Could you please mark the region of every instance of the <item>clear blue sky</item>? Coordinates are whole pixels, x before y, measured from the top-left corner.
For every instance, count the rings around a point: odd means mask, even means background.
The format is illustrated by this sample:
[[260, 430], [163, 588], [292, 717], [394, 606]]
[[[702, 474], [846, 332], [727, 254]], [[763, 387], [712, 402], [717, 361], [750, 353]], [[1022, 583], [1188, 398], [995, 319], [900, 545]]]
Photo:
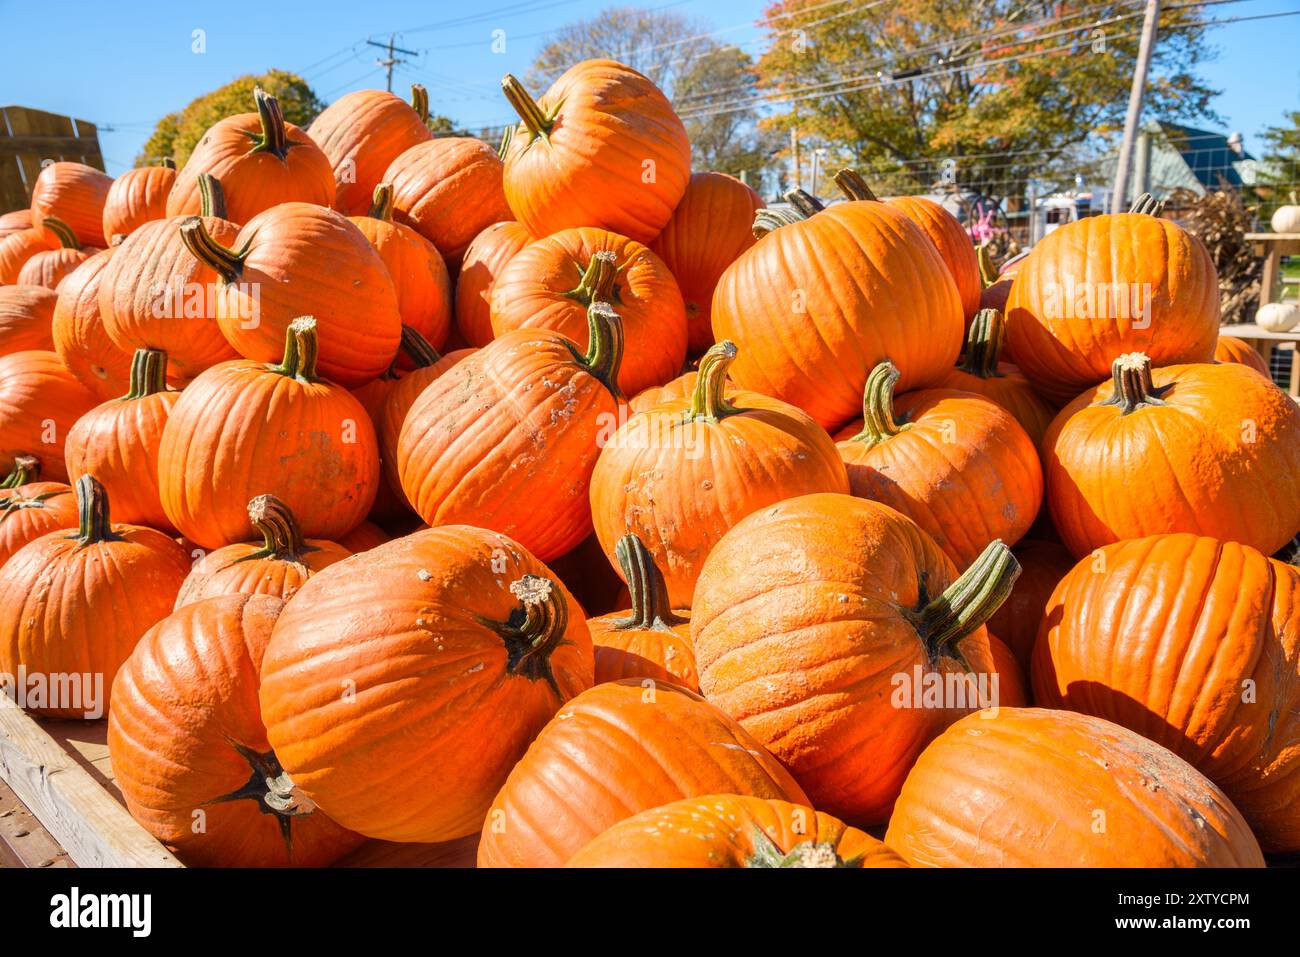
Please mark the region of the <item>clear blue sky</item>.
[[[497, 85], [504, 71], [524, 72], [551, 29], [567, 21], [590, 15], [621, 0], [477, 0], [473, 3], [322, 0], [317, 2], [153, 0], [135, 2], [0, 0], [0, 62], [4, 63], [0, 103], [30, 106], [114, 126], [100, 134], [109, 173], [127, 168], [158, 118], [238, 75], [276, 67], [301, 72], [326, 101], [355, 89], [383, 86], [383, 72], [372, 63], [379, 51], [363, 45], [366, 38], [385, 39], [390, 30], [400, 32], [399, 45], [422, 53], [395, 73], [394, 88], [403, 91], [415, 80], [429, 87], [433, 108], [469, 128], [500, 124], [512, 118]], [[1211, 85], [1224, 91], [1214, 104], [1228, 128], [1242, 130], [1248, 149], [1258, 152], [1258, 134], [1286, 110], [1300, 108], [1300, 17], [1229, 24], [1213, 30], [1212, 42], [1220, 55], [1202, 71]], [[754, 25], [765, 5], [764, 0], [632, 0], [631, 5], [672, 9], [704, 21], [719, 41], [736, 43], [754, 54], [762, 50], [765, 33]], [[1210, 18], [1249, 16], [1300, 9], [1300, 0], [1239, 0], [1209, 7]], [[206, 31], [206, 53], [192, 53], [192, 31]], [[506, 52], [492, 53], [492, 31], [505, 30]]]

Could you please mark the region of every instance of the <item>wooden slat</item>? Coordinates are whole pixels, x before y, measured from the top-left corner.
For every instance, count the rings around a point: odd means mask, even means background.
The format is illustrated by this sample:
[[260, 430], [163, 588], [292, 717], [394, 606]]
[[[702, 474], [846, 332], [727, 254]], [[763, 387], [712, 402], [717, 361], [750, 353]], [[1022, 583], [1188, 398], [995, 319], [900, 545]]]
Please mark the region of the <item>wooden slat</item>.
[[5, 783], [0, 780], [0, 867], [45, 868], [76, 868], [74, 864], [52, 835], [48, 832]]
[[90, 772], [6, 695], [0, 694], [0, 775], [79, 867], [178, 867], [182, 865], [129, 815], [125, 809]]

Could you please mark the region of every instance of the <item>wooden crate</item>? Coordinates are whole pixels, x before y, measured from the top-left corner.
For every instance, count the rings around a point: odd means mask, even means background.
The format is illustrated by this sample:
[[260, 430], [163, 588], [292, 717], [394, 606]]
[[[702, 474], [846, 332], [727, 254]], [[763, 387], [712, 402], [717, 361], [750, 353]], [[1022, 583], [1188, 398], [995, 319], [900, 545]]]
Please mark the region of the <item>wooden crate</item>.
[[0, 106], [0, 213], [29, 207], [32, 187], [45, 161], [75, 161], [103, 170], [104, 164], [95, 123], [20, 106]]
[[[106, 742], [107, 720], [90, 722], [37, 719], [27, 714], [6, 695], [0, 693], [0, 776], [22, 804], [14, 813], [29, 812], [58, 843], [58, 849], [33, 851], [32, 855], [57, 858], [62, 851], [77, 867], [182, 867], [181, 863], [127, 813], [116, 785]], [[475, 861], [477, 834], [457, 841], [440, 844], [399, 844], [370, 840], [336, 865], [352, 867], [473, 867]], [[4, 795], [0, 793], [0, 813], [4, 813]], [[30, 864], [27, 859], [8, 863]]]

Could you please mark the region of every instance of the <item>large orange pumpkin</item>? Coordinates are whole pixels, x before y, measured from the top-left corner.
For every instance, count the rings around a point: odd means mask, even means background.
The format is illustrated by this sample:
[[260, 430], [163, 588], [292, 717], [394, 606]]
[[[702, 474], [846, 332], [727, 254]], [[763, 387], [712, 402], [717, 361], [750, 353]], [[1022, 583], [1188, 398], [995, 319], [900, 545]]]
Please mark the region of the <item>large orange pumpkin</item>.
[[281, 364], [273, 366], [249, 360], [236, 360], [214, 366], [188, 385], [173, 408], [159, 448], [159, 488], [163, 509], [174, 526], [189, 540], [209, 550], [246, 539], [248, 532], [245, 504], [256, 495], [273, 494], [286, 503], [297, 517], [306, 536], [334, 541], [363, 521], [373, 502], [379, 479], [378, 452], [373, 426], [363, 407], [347, 390], [319, 378], [316, 373], [317, 331], [314, 320], [304, 317], [289, 323]]
[[84, 414], [67, 433], [64, 453], [70, 478], [74, 483], [82, 474], [92, 474], [102, 483], [113, 501], [115, 516], [125, 523], [144, 525], [164, 531], [175, 531], [161, 505], [158, 487], [159, 445], [172, 408], [180, 398], [180, 392], [168, 390], [166, 382], [167, 354], [157, 350], [140, 349], [135, 354], [128, 392], [121, 397], [100, 405]]
[[125, 237], [146, 222], [166, 218], [167, 200], [177, 176], [176, 165], [168, 157], [161, 165], [136, 168], [127, 171], [114, 180], [107, 194], [102, 216], [104, 245], [111, 245], [116, 237]]
[[1007, 596], [1019, 569], [1007, 546], [996, 542], [960, 577], [949, 559], [917, 524], [884, 505], [837, 493], [797, 497], [756, 512], [725, 535], [703, 564], [692, 612], [692, 634], [703, 694], [761, 741], [796, 777], [817, 806], [856, 825], [884, 822], [912, 763], [928, 742], [956, 717], [979, 706], [1000, 703], [1000, 690], [990, 677], [996, 670], [983, 624]]
[[690, 608], [700, 569], [718, 540], [747, 515], [784, 499], [813, 492], [846, 492], [850, 488], [845, 469], [829, 436], [809, 417], [788, 404], [754, 392], [724, 392], [725, 376], [738, 350], [726, 340], [713, 346], [702, 360], [695, 390], [690, 399], [674, 400], [630, 417], [604, 445], [591, 480], [591, 512], [597, 534], [612, 564], [617, 564], [616, 543], [630, 532], [641, 539], [665, 576], [672, 605]]
[[1220, 335], [1215, 347], [1214, 360], [1220, 362], [1235, 362], [1252, 368], [1271, 380], [1271, 375], [1267, 364], [1259, 352], [1243, 339], [1230, 335]]
[[0, 240], [0, 284], [16, 284], [23, 267], [31, 257], [41, 252], [61, 248], [61, 243], [58, 237], [53, 231], [43, 228], [28, 227], [9, 234]]
[[955, 723], [925, 749], [908, 776], [890, 822], [885, 842], [913, 866], [958, 867], [1261, 867], [1264, 862], [1255, 838], [1227, 796], [1184, 761], [1150, 741], [1105, 720], [1058, 711], [1007, 708], [973, 714]]
[[441, 137], [410, 147], [395, 158], [383, 173], [382, 182], [392, 183], [394, 219], [410, 226], [435, 245], [454, 271], [471, 240], [490, 224], [512, 218], [502, 187], [502, 163], [495, 150], [480, 140], [468, 137]]
[[304, 131], [284, 120], [282, 109], [275, 97], [258, 88], [254, 90], [255, 112], [224, 117], [205, 132], [176, 178], [166, 204], [166, 217], [201, 214], [201, 196], [198, 177], [206, 173], [220, 181], [225, 191], [229, 220], [244, 226], [262, 212], [279, 204], [299, 202], [329, 206], [335, 202], [335, 183], [330, 161]]
[[39, 481], [39, 460], [32, 456], [17, 455], [12, 473], [0, 482], [0, 566], [4, 565], [12, 555], [29, 542], [57, 529], [76, 528], [78, 521], [77, 503], [70, 486], [64, 483]]
[[950, 273], [930, 239], [900, 211], [882, 202], [850, 201], [822, 209], [813, 198], [795, 191], [789, 197], [800, 205], [759, 212], [757, 228], [766, 234], [725, 271], [717, 283], [712, 308], [714, 335], [737, 343], [742, 355], [731, 373], [738, 386], [782, 399], [807, 411], [823, 428], [837, 429], [858, 415], [868, 373], [881, 361], [890, 358], [901, 371], [900, 391], [937, 384], [947, 374], [959, 355], [964, 325], [960, 298]]
[[571, 227], [596, 226], [649, 244], [667, 224], [688, 187], [691, 147], [683, 124], [662, 92], [647, 78], [628, 66], [609, 60], [592, 59], [578, 63], [562, 74], [539, 100], [535, 100], [515, 77], [507, 74], [502, 81], [503, 93], [522, 119], [505, 153], [505, 193], [515, 217], [535, 236], [542, 237]]
[[787, 770], [744, 729], [698, 695], [672, 684], [633, 679], [600, 684], [565, 704], [518, 761], [488, 811], [478, 850], [479, 867], [554, 867], [562, 865], [594, 838], [631, 815], [685, 798], [724, 793], [808, 804], [806, 795]]
[[1046, 495], [1054, 523], [1064, 543], [1078, 558], [1109, 542], [1168, 532], [1190, 532], [1244, 543], [1270, 555], [1300, 529], [1300, 410], [1286, 394], [1252, 370], [1238, 364], [1199, 364], [1153, 369], [1145, 354], [1128, 354], [1114, 361], [1113, 381], [1082, 395], [1060, 412], [1042, 442]]
[[[1012, 360], [1042, 394], [1060, 404], [1107, 379], [1114, 361], [1127, 352], [1144, 352], [1158, 366], [1209, 361], [1213, 356], [1219, 328], [1219, 291], [1215, 266], [1200, 240], [1171, 221], [1143, 211], [1085, 218], [1058, 228], [1037, 244], [1019, 267], [1007, 303], [1008, 345]], [[1136, 210], [1150, 210], [1139, 201]]]
[[627, 581], [631, 606], [629, 610], [589, 619], [588, 624], [594, 646], [596, 683], [632, 678], [674, 683], [698, 693], [699, 686], [690, 634], [689, 609], [679, 614], [672, 610], [666, 583], [650, 552], [636, 535], [628, 534], [619, 540], [615, 551], [622, 577]]
[[54, 291], [43, 286], [5, 285], [0, 287], [0, 356], [14, 352], [36, 350], [48, 351], [53, 348], [52, 325], [55, 306], [58, 296]]
[[314, 573], [348, 557], [352, 551], [334, 542], [305, 538], [292, 511], [274, 495], [258, 495], [248, 503], [247, 514], [254, 531], [262, 536], [262, 542], [239, 542], [214, 550], [195, 562], [176, 598], [176, 609], [213, 597], [236, 594], [265, 594], [288, 601]]
[[571, 868], [906, 868], [904, 860], [877, 839], [831, 816], [801, 805], [743, 795], [719, 794], [685, 799], [626, 818], [591, 841], [565, 864]]
[[464, 340], [473, 347], [485, 346], [493, 337], [490, 310], [490, 296], [495, 279], [514, 256], [534, 240], [522, 225], [513, 221], [502, 221], [487, 227], [476, 236], [465, 251], [456, 284], [455, 299], [456, 326]]
[[81, 163], [60, 161], [44, 166], [33, 185], [31, 196], [32, 225], [39, 230], [53, 217], [68, 225], [79, 244], [96, 247], [104, 239], [102, 229], [103, 211], [113, 180], [106, 173]]
[[191, 254], [217, 274], [216, 315], [223, 336], [243, 358], [268, 363], [278, 359], [287, 328], [297, 316], [312, 315], [320, 330], [319, 374], [346, 387], [361, 385], [386, 371], [398, 351], [401, 323], [396, 290], [385, 263], [358, 227], [336, 211], [308, 203], [293, 202], [276, 205], [247, 222], [229, 247], [208, 232], [205, 222], [195, 217], [180, 227], [181, 237]]
[[1171, 750], [1219, 785], [1241, 811], [1266, 852], [1300, 852], [1300, 701], [1300, 571], [1240, 544], [1175, 533], [1107, 545], [1068, 574], [1050, 597], [1033, 661], [1033, 680], [1038, 704], [1085, 713], [1116, 722]]
[[29, 676], [45, 675], [50, 697], [43, 701], [27, 701], [28, 710], [44, 716], [95, 719], [103, 716], [114, 676], [143, 634], [168, 613], [190, 565], [184, 550], [164, 533], [143, 527], [111, 524], [107, 494], [93, 476], [85, 475], [76, 484], [79, 524], [75, 531], [54, 531], [25, 545], [0, 568], [0, 672], [17, 675], [21, 666]]
[[14, 467], [16, 455], [31, 454], [40, 459], [46, 479], [65, 482], [68, 476], [63, 453], [66, 435], [76, 421], [98, 403], [97, 398], [64, 367], [55, 352], [32, 350], [0, 356], [0, 472], [8, 473]]
[[198, 180], [203, 200], [202, 217], [176, 217], [144, 223], [125, 239], [104, 268], [98, 283], [99, 315], [105, 332], [117, 349], [131, 355], [140, 347], [166, 351], [173, 373], [184, 382], [215, 364], [238, 357], [217, 323], [218, 271], [194, 255], [185, 242], [181, 227], [196, 221], [215, 243], [234, 243], [240, 234], [237, 226], [226, 218], [224, 187], [207, 174]]
[[687, 188], [666, 226], [650, 245], [651, 250], [662, 259], [677, 282], [684, 301], [689, 331], [688, 352], [698, 356], [715, 342], [711, 321], [711, 303], [718, 280], [727, 267], [756, 242], [752, 229], [755, 213], [765, 205], [756, 192], [738, 179], [722, 173], [700, 172], [691, 175]]
[[495, 337], [520, 328], [550, 329], [565, 335], [583, 349], [588, 347], [586, 310], [594, 300], [614, 303], [623, 322], [626, 345], [618, 385], [627, 396], [666, 382], [678, 374], [686, 356], [688, 334], [685, 309], [676, 283], [663, 261], [642, 244], [602, 229], [584, 228], [565, 230], [531, 244], [512, 257], [492, 286], [491, 321]]
[[494, 794], [542, 726], [567, 700], [592, 684], [591, 643], [580, 607], [543, 564], [506, 536], [466, 525], [420, 531], [350, 558], [312, 576], [281, 615], [262, 665], [261, 706], [271, 745], [293, 780], [332, 818], [361, 833], [390, 840], [432, 842], [457, 838], [478, 831]]
[[[918, 196], [901, 196], [885, 200], [892, 206], [898, 209], [919, 226], [936, 247], [952, 275], [961, 300], [965, 320], [968, 325], [979, 308], [983, 286], [976, 249], [970, 236], [960, 222], [940, 204], [929, 198]], [[863, 199], [868, 197], [850, 194], [849, 199]]]
[[599, 452], [598, 441], [617, 423], [622, 399], [616, 379], [622, 352], [622, 323], [608, 306], [598, 302], [590, 308], [590, 347], [584, 356], [568, 338], [547, 330], [521, 329], [499, 337], [434, 380], [411, 405], [398, 438], [396, 467], [406, 498], [430, 526], [471, 523], [506, 534], [545, 561], [570, 551], [592, 530], [587, 491]]
[[1033, 442], [1009, 412], [984, 397], [950, 390], [923, 390], [895, 398], [892, 391], [900, 373], [886, 360], [870, 373], [865, 390], [864, 418], [838, 433], [836, 449], [846, 464], [851, 494], [884, 503], [907, 515], [928, 532], [960, 570], [970, 565], [992, 540], [1016, 543], [1029, 529], [1041, 509], [1043, 490], [1042, 468]]
[[108, 743], [116, 783], [131, 815], [187, 865], [260, 867], [325, 866], [363, 840], [335, 824], [304, 799], [278, 763], [260, 716], [257, 694], [260, 667], [274, 625], [284, 605], [270, 596], [232, 595], [193, 604], [165, 618], [144, 635], [115, 678], [108, 727]]
[[1029, 673], [1030, 662], [1040, 625], [1046, 616], [1050, 597], [1057, 585], [1075, 566], [1075, 559], [1065, 547], [1057, 542], [1025, 538], [1014, 547], [1013, 553], [1021, 567], [1021, 572], [1008, 598], [988, 621], [988, 630], [1007, 645], [1024, 675]]
[[57, 300], [51, 324], [52, 347], [69, 371], [103, 402], [122, 395], [128, 390], [132, 355], [118, 348], [109, 336], [101, 316], [99, 292], [105, 268], [116, 253], [117, 247], [110, 247], [91, 256], [66, 277], [57, 291]]
[[412, 84], [410, 104], [390, 92], [371, 90], [354, 91], [341, 97], [319, 114], [309, 125], [307, 133], [326, 155], [333, 169], [336, 190], [334, 208], [348, 216], [363, 216], [371, 204], [373, 193], [391, 162], [406, 149], [431, 139], [433, 134], [427, 125], [429, 117], [428, 93], [423, 85]]
[[23, 285], [41, 286], [54, 291], [62, 279], [89, 257], [91, 252], [83, 250], [70, 228], [54, 217], [47, 217], [43, 225], [44, 229], [58, 238], [59, 248], [37, 251], [28, 258], [16, 275], [16, 284]]

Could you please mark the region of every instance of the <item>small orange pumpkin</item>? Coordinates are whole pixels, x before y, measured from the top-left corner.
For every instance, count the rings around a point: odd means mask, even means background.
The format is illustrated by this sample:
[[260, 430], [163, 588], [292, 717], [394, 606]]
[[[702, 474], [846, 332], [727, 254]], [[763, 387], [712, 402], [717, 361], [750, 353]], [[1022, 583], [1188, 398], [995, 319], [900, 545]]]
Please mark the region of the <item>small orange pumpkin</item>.
[[44, 474], [48, 480], [65, 481], [68, 477], [63, 451], [66, 435], [78, 419], [98, 403], [96, 396], [78, 381], [63, 365], [55, 352], [32, 350], [0, 356], [0, 471], [7, 473], [13, 469], [16, 455], [35, 454], [41, 461]]
[[43, 286], [0, 285], [0, 356], [14, 352], [36, 350], [47, 351], [53, 349], [52, 325], [55, 306], [58, 296], [54, 291]]
[[1259, 372], [1271, 381], [1271, 376], [1268, 366], [1259, 352], [1244, 340], [1230, 335], [1221, 334], [1217, 341], [1214, 358], [1219, 362], [1233, 362], [1248, 366]]
[[46, 217], [43, 227], [59, 239], [60, 248], [36, 252], [28, 258], [19, 271], [15, 281], [20, 285], [42, 286], [54, 291], [62, 279], [88, 258], [91, 253], [82, 249], [71, 229], [54, 217]]
[[31, 197], [32, 225], [38, 229], [45, 227], [49, 219], [55, 218], [67, 225], [79, 245], [96, 246], [103, 240], [102, 224], [104, 207], [114, 179], [102, 171], [81, 163], [60, 161], [44, 166], [33, 185]]
[[176, 165], [170, 158], [166, 158], [161, 165], [136, 168], [127, 171], [113, 181], [106, 197], [102, 218], [104, 245], [111, 245], [116, 237], [125, 237], [146, 222], [166, 218], [167, 200], [177, 176]]
[[29, 542], [58, 529], [75, 528], [78, 522], [77, 503], [71, 487], [64, 483], [39, 481], [40, 463], [34, 456], [17, 455], [13, 470], [0, 484], [0, 566], [4, 565], [12, 555]]
[[105, 268], [118, 247], [110, 247], [90, 257], [65, 278], [57, 291], [57, 299], [51, 325], [52, 347], [69, 371], [102, 402], [123, 395], [128, 390], [132, 356], [115, 345], [105, 328], [100, 308], [99, 291]]
[[494, 334], [491, 323], [490, 296], [496, 278], [515, 255], [534, 240], [522, 225], [513, 221], [502, 221], [487, 227], [476, 236], [465, 251], [456, 284], [455, 307], [457, 329], [468, 344], [474, 347], [482, 347], [492, 340]]

